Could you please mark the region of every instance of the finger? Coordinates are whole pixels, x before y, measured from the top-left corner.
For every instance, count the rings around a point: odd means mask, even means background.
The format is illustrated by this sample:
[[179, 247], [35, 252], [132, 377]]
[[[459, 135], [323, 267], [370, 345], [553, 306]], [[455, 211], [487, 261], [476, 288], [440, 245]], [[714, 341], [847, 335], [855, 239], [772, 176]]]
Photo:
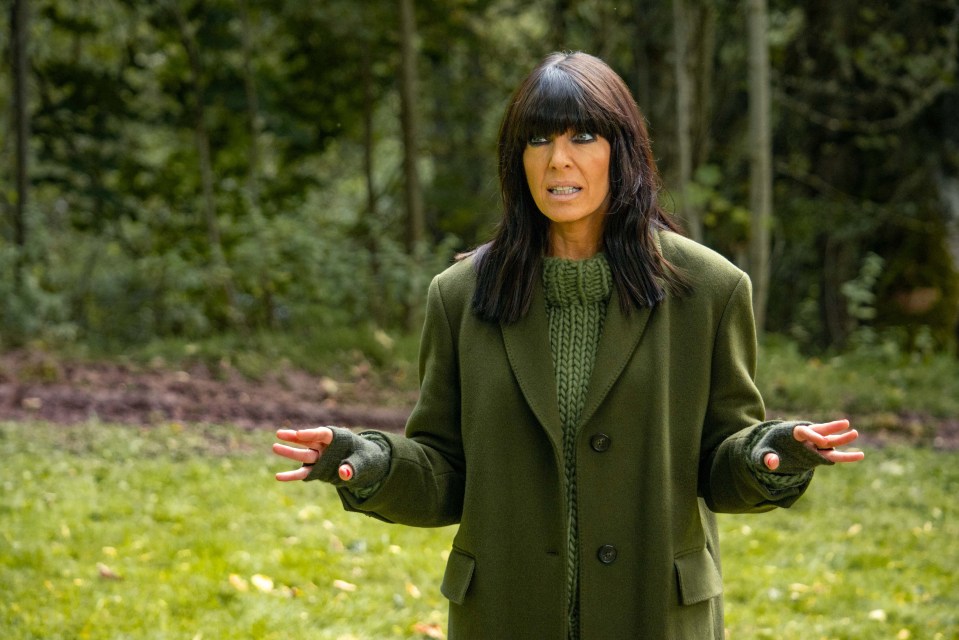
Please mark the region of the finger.
[[332, 431], [327, 427], [318, 427], [316, 428], [296, 430], [288, 429], [281, 429], [276, 432], [277, 438], [285, 441], [299, 444], [313, 448], [321, 449], [327, 445], [332, 441], [333, 435]]
[[849, 419], [841, 419], [825, 423], [808, 425], [808, 427], [817, 433], [825, 436], [840, 433], [846, 431], [850, 428]]
[[859, 435], [856, 430], [851, 430], [843, 433], [827, 437], [829, 447], [834, 447], [847, 445], [855, 441]]
[[813, 428], [816, 425], [799, 425], [794, 428], [793, 435], [797, 441], [805, 443], [817, 449], [826, 449], [830, 448], [827, 437], [819, 433]]
[[[840, 437], [849, 431], [849, 421], [845, 419], [825, 423], [806, 425], [799, 425], [794, 429], [793, 434], [797, 441], [809, 443], [817, 449], [828, 449], [843, 443], [834, 434], [840, 434]], [[850, 442], [859, 436], [857, 432], [856, 435], [851, 437]]]
[[343, 463], [338, 469], [338, 475], [342, 481], [349, 481], [353, 478], [354, 474], [354, 470], [351, 464], [347, 463]]
[[283, 482], [299, 481], [305, 479], [309, 474], [312, 467], [302, 467], [298, 469], [290, 471], [280, 472], [275, 475], [276, 480]]
[[828, 451], [820, 451], [821, 455], [832, 462], [839, 464], [858, 462], [864, 459], [864, 452], [858, 451], [843, 451], [832, 450]]
[[315, 449], [292, 447], [277, 443], [273, 443], [273, 450], [274, 453], [283, 457], [306, 464], [315, 464], [320, 456], [319, 452]]
[[296, 435], [296, 430], [292, 429], [278, 429], [276, 432], [276, 436], [280, 439], [290, 441], [294, 440]]
[[773, 471], [777, 469], [780, 463], [779, 457], [777, 454], [769, 452], [764, 457], [764, 463], [769, 470]]

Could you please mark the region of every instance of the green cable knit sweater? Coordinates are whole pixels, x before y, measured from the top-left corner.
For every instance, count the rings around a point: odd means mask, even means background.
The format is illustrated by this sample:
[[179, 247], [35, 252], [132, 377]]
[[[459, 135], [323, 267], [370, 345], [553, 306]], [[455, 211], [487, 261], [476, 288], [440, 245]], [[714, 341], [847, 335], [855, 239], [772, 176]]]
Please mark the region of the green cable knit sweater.
[[548, 257], [544, 261], [543, 275], [549, 330], [549, 338], [556, 381], [560, 416], [563, 423], [565, 488], [568, 511], [568, 552], [567, 581], [570, 640], [578, 637], [578, 538], [575, 443], [579, 418], [582, 411], [605, 319], [607, 306], [612, 289], [612, 275], [605, 257], [601, 254], [585, 260], [572, 260]]

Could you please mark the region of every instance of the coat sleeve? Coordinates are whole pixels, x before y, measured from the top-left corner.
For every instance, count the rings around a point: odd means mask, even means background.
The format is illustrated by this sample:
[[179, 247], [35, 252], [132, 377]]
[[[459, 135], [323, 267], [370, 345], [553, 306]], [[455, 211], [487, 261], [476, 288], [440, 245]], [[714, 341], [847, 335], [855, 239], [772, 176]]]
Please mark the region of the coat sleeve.
[[792, 505], [808, 487], [811, 475], [797, 484], [779, 488], [763, 482], [757, 475], [750, 458], [755, 440], [753, 433], [772, 424], [764, 421], [765, 411], [762, 399], [754, 381], [755, 377], [757, 350], [755, 322], [752, 307], [751, 284], [747, 275], [743, 274], [728, 300], [718, 325], [713, 351], [709, 399], [703, 430], [698, 492], [713, 512], [759, 512]]
[[460, 522], [463, 504], [465, 466], [460, 426], [460, 389], [454, 329], [444, 304], [439, 276], [432, 281], [428, 292], [426, 316], [421, 342], [419, 361], [420, 397], [407, 423], [405, 435], [382, 433], [391, 448], [390, 469], [379, 490], [363, 500], [345, 490], [338, 490], [347, 511], [359, 511], [384, 521], [415, 526], [443, 526]]

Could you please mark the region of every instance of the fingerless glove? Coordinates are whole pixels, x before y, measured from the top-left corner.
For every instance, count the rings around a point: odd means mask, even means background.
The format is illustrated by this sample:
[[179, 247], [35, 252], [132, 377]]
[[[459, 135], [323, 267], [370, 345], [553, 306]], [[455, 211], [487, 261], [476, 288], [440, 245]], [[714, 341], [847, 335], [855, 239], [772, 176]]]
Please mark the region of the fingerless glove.
[[[389, 472], [391, 455], [391, 450], [387, 441], [373, 433], [357, 434], [348, 429], [337, 427], [329, 427], [333, 433], [333, 440], [324, 450], [315, 464], [309, 465], [311, 469], [304, 481], [320, 480], [338, 487], [347, 487], [352, 490], [371, 487], [381, 482]], [[337, 471], [345, 462], [353, 467], [353, 477], [348, 481], [341, 480]]]
[[[820, 465], [830, 465], [834, 463], [795, 439], [793, 432], [796, 426], [811, 424], [807, 422], [772, 422], [758, 426], [752, 437], [750, 459], [752, 466], [759, 471], [780, 475], [793, 475], [805, 473]], [[776, 470], [772, 471], [765, 465], [764, 458], [769, 452], [779, 455], [780, 463]]]

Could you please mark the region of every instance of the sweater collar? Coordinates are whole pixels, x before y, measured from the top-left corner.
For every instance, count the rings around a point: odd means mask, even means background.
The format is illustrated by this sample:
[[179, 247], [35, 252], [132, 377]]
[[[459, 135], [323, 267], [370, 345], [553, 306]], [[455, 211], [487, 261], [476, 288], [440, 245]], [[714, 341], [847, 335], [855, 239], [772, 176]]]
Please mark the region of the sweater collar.
[[608, 300], [612, 290], [612, 277], [610, 268], [605, 257], [601, 252], [590, 258], [579, 260], [551, 257], [545, 257], [543, 263], [543, 277], [544, 291], [547, 305], [554, 307], [591, 304]]

